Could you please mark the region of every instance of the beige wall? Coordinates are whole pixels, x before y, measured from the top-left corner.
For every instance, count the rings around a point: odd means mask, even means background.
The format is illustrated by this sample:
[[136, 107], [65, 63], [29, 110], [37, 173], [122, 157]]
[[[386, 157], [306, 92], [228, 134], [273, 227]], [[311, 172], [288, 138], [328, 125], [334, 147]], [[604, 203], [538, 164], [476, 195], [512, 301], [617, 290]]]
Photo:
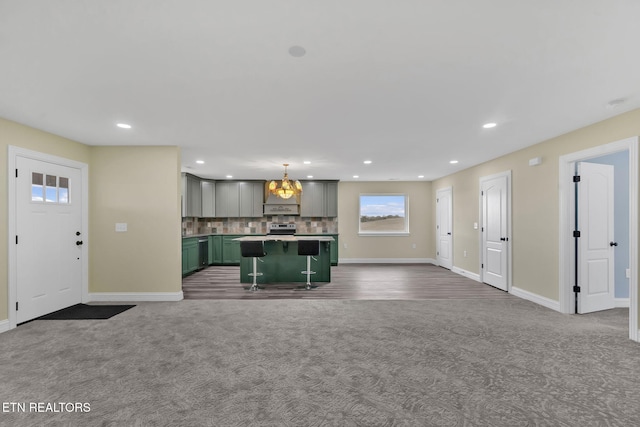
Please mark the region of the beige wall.
[[[6, 171], [8, 146], [12, 145], [89, 164], [89, 259], [89, 292], [181, 292], [181, 269], [180, 156], [178, 147], [92, 147], [0, 118], [0, 170]], [[8, 319], [8, 255], [7, 251], [8, 231], [8, 204], [7, 185], [8, 173], [4, 172], [0, 174], [0, 273], [0, 321]], [[130, 230], [126, 233], [115, 233], [115, 222], [127, 222]]]
[[[181, 222], [180, 199], [180, 156], [178, 147], [92, 147], [90, 170], [90, 278], [90, 292], [181, 292]], [[115, 223], [127, 223], [128, 232], [115, 232]]]
[[[88, 146], [0, 118], [0, 166], [0, 170], [6, 171], [8, 159], [8, 146], [16, 146], [89, 164], [90, 150]], [[0, 176], [0, 273], [0, 311], [0, 320], [8, 319], [7, 307], [8, 303], [8, 255], [7, 251], [8, 231], [8, 205], [7, 184], [8, 173], [2, 172]]]
[[[512, 222], [513, 286], [553, 300], [559, 300], [559, 244], [558, 240], [559, 220], [559, 202], [558, 181], [560, 156], [589, 148], [640, 135], [640, 109], [630, 112], [569, 133], [443, 178], [433, 182], [433, 195], [440, 188], [453, 186], [454, 244], [454, 266], [479, 274], [479, 232], [471, 227], [474, 221], [478, 221], [479, 203], [479, 181], [481, 177], [508, 170], [512, 170]], [[528, 160], [538, 156], [542, 157], [542, 164], [534, 167], [528, 166]], [[467, 259], [463, 257], [464, 249], [468, 251]]]
[[[375, 258], [380, 259], [416, 259], [435, 258], [435, 243], [434, 230], [432, 186], [430, 182], [394, 182], [340, 182], [338, 189], [338, 221], [339, 243], [339, 258], [344, 261], [351, 259]], [[358, 236], [359, 197], [360, 193], [403, 193], [409, 196], [409, 236]], [[416, 248], [411, 247], [415, 244]]]

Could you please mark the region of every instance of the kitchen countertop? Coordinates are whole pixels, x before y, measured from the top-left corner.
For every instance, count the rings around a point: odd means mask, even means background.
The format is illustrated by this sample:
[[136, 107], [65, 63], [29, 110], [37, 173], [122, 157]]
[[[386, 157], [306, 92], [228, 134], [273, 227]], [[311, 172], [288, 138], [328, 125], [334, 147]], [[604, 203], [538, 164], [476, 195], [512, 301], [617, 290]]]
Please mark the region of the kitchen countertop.
[[[268, 236], [273, 236], [275, 235], [255, 234], [233, 233], [219, 234], [221, 233], [208, 233], [206, 234], [184, 235], [183, 234], [182, 239], [191, 238], [198, 238], [212, 236], [224, 236], [241, 235], [246, 237], [249, 236], [261, 236], [259, 237]], [[303, 237], [320, 236], [320, 237], [325, 236], [329, 236], [338, 235], [338, 233], [318, 233], [314, 234], [310, 233], [299, 233], [292, 236]], [[276, 237], [291, 237], [291, 236], [281, 235]]]
[[276, 241], [293, 242], [303, 240], [333, 241], [335, 241], [335, 239], [329, 235], [264, 235], [258, 236], [246, 236], [234, 239], [232, 240], [239, 241]]

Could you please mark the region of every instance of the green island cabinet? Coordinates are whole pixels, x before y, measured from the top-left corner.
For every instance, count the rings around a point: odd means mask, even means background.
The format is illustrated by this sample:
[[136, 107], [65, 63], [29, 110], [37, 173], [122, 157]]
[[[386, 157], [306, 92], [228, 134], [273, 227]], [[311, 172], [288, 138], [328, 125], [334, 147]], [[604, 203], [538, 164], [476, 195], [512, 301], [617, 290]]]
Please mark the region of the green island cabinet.
[[192, 273], [198, 269], [199, 257], [198, 238], [183, 238], [182, 241], [182, 276]]
[[[262, 262], [258, 262], [258, 269], [263, 275], [257, 277], [257, 284], [275, 283], [306, 282], [306, 274], [301, 273], [306, 269], [306, 256], [297, 256], [298, 241], [289, 241], [273, 240], [264, 242], [264, 248], [267, 255], [262, 258]], [[320, 254], [311, 259], [311, 270], [315, 272], [311, 278], [312, 282], [326, 283], [331, 281], [330, 251], [330, 242], [320, 241]], [[240, 266], [240, 283], [251, 283], [254, 278], [248, 275], [253, 271], [253, 262], [251, 258], [242, 258]]]

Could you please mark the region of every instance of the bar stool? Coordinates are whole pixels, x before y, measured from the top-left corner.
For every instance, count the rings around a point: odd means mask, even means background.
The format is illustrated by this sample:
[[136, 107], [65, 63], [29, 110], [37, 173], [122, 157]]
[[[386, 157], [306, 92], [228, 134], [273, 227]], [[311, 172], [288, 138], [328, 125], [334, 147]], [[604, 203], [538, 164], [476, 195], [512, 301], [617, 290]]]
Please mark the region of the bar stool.
[[298, 240], [298, 256], [307, 256], [307, 266], [306, 270], [300, 273], [307, 275], [305, 289], [309, 290], [312, 288], [310, 280], [310, 275], [317, 273], [311, 270], [311, 258], [317, 261], [315, 256], [319, 255], [320, 249], [320, 244], [319, 240]]
[[251, 291], [255, 291], [259, 289], [257, 285], [257, 276], [261, 276], [264, 274], [257, 272], [257, 262], [259, 258], [262, 263], [264, 261], [260, 259], [266, 255], [264, 251], [264, 243], [261, 239], [256, 241], [241, 241], [240, 243], [241, 253], [242, 257], [253, 257], [253, 268], [252, 273], [247, 274], [253, 277], [252, 285], [249, 290]]

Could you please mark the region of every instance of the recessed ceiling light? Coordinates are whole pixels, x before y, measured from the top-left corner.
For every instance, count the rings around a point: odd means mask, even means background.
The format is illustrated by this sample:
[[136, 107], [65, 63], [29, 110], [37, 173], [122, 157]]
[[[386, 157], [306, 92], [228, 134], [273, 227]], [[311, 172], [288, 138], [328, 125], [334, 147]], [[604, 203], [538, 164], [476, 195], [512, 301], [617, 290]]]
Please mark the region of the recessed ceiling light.
[[202, 160], [196, 160], [196, 163], [199, 164], [203, 164], [206, 163]]
[[353, 178], [359, 178], [359, 176], [357, 175], [353, 175]]
[[303, 164], [308, 165], [312, 163], [309, 161], [303, 161]]
[[231, 179], [229, 178], [233, 178], [233, 176], [231, 175], [226, 175], [226, 178]]
[[457, 164], [458, 162], [458, 160], [452, 160], [448, 163], [453, 164]]
[[418, 178], [424, 178], [424, 175], [419, 175]]
[[312, 176], [314, 175], [307, 175], [307, 179], [308, 177], [309, 179], [314, 177]]
[[497, 126], [497, 124], [492, 122], [491, 123], [487, 123], [482, 126], [483, 128], [487, 129], [492, 128]]
[[131, 125], [124, 123], [117, 123], [117, 125], [116, 126], [120, 128], [127, 129], [131, 129], [132, 127]]
[[373, 162], [370, 160], [366, 160], [362, 163], [366, 164], [370, 164]]

